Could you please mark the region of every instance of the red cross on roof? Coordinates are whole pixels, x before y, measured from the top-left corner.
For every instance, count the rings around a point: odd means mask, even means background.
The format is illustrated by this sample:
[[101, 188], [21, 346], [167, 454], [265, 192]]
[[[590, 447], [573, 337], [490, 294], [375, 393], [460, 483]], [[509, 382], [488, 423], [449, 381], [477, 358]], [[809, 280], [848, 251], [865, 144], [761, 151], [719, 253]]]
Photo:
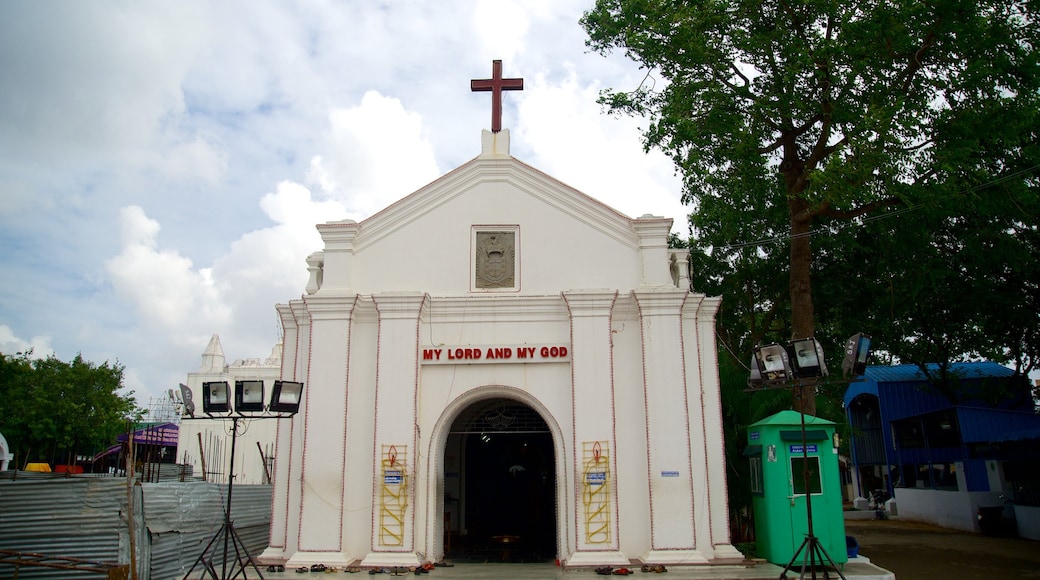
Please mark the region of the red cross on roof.
[[502, 60], [493, 60], [493, 73], [491, 79], [471, 80], [471, 91], [478, 92], [492, 91], [492, 132], [497, 133], [501, 131], [502, 102], [501, 95], [502, 90], [523, 90], [523, 78], [502, 78]]

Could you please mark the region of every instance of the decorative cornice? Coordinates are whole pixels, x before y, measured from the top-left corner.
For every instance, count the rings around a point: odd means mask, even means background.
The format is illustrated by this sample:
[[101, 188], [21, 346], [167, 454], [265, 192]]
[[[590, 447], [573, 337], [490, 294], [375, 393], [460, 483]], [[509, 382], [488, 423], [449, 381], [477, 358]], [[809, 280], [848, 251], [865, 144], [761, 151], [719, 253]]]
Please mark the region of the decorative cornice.
[[358, 300], [358, 294], [331, 295], [318, 293], [318, 294], [306, 296], [303, 300], [312, 319], [332, 320], [337, 319], [349, 319]]
[[297, 325], [300, 326], [309, 325], [310, 321], [307, 306], [302, 299], [290, 301], [288, 306]]
[[631, 293], [638, 305], [639, 312], [642, 317], [651, 316], [677, 316], [681, 314], [681, 308], [689, 293], [673, 288], [669, 289], [649, 290], [636, 290]]
[[348, 251], [353, 249], [353, 244], [359, 235], [360, 231], [360, 225], [353, 220], [347, 220], [323, 223], [316, 226], [324, 242], [326, 251], [333, 250]]
[[428, 294], [410, 292], [404, 293], [386, 292], [388, 293], [373, 294], [371, 297], [379, 314], [380, 320], [401, 319], [417, 319], [424, 304], [429, 298]]
[[605, 289], [601, 290], [569, 290], [562, 293], [572, 317], [600, 317], [609, 315], [618, 296], [618, 291]]
[[568, 319], [567, 307], [561, 295], [468, 295], [466, 296], [449, 296], [431, 297], [430, 303], [426, 308], [424, 314], [431, 321], [464, 319], [473, 320], [481, 318], [493, 318], [498, 322], [529, 322], [564, 321]]

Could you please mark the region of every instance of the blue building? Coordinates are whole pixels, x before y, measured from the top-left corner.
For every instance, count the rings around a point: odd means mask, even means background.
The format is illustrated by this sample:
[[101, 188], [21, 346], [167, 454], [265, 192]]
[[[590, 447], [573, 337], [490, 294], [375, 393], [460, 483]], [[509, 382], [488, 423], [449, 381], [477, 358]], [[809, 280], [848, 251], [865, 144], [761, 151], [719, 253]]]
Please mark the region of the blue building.
[[875, 489], [885, 489], [895, 498], [900, 515], [957, 529], [976, 530], [976, 511], [979, 506], [998, 505], [1002, 493], [1012, 496], [1018, 506], [1040, 505], [1040, 467], [1040, 420], [1027, 378], [993, 362], [953, 363], [944, 370], [937, 365], [929, 365], [927, 375], [917, 365], [869, 366], [862, 380], [849, 385], [844, 401], [851, 432], [853, 496], [866, 497]]

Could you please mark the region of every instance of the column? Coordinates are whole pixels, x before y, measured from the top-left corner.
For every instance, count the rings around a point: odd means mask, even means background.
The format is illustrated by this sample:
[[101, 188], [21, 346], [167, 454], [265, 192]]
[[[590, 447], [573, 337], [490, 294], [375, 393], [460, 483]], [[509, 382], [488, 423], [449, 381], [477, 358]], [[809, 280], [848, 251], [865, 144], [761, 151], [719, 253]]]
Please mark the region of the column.
[[378, 339], [376, 377], [374, 448], [372, 548], [362, 562], [363, 566], [391, 567], [395, 566], [414, 567], [420, 564], [415, 551], [415, 491], [421, 483], [417, 476], [418, 435], [416, 431], [419, 336], [419, 319], [428, 297], [421, 293], [386, 293], [372, 296], [378, 315]]
[[710, 520], [710, 541], [698, 545], [703, 546], [702, 552], [708, 553], [708, 545], [712, 546], [714, 563], [723, 563], [727, 561], [742, 561], [745, 557], [731, 545], [726, 470], [725, 444], [722, 423], [722, 414], [717, 345], [715, 340], [716, 316], [721, 303], [721, 297], [705, 297], [699, 294], [691, 294], [691, 299], [697, 297], [696, 307], [685, 309], [694, 317], [690, 322], [696, 324], [695, 339], [690, 341], [696, 345], [696, 350], [688, 348], [688, 370], [697, 362], [698, 375], [689, 377], [688, 388], [692, 387], [694, 379], [698, 381], [701, 400], [703, 435], [707, 473], [707, 496]]
[[[686, 389], [681, 311], [689, 292], [675, 289], [632, 292], [638, 306], [642, 337], [650, 494], [651, 546], [643, 560], [648, 563], [663, 563], [680, 561], [694, 564], [708, 562], [707, 558], [697, 550], [694, 523], [694, 500], [704, 491], [695, 488], [689, 419], [690, 407]], [[662, 267], [666, 272], [667, 260], [662, 259]]]
[[668, 249], [668, 238], [672, 223], [672, 219], [647, 214], [633, 221], [633, 227], [637, 235], [642, 266], [642, 287], [676, 287], [671, 276]]
[[[294, 432], [298, 429], [302, 435], [302, 421], [297, 419], [299, 414], [291, 419], [279, 419], [276, 429], [275, 446], [275, 462], [272, 477], [272, 514], [269, 532], [269, 544], [258, 560], [263, 563], [283, 563], [295, 550], [297, 546], [287, 546], [288, 526], [289, 521], [298, 522], [298, 514], [289, 515], [290, 493], [298, 491], [298, 487], [291, 485], [291, 473], [295, 472], [298, 478], [299, 466], [293, 464]], [[300, 342], [300, 330], [292, 305], [278, 304], [276, 308], [283, 331], [282, 367], [280, 377], [284, 380], [299, 380], [295, 374], [298, 347]], [[302, 437], [299, 444], [295, 446], [298, 452], [302, 450]], [[303, 301], [295, 301], [301, 306]]]
[[616, 482], [614, 389], [611, 341], [611, 314], [618, 292], [611, 290], [575, 290], [562, 293], [570, 313], [571, 343], [572, 402], [574, 410], [574, 437], [573, 446], [575, 473], [573, 480], [575, 498], [573, 520], [576, 524], [575, 551], [567, 560], [567, 566], [602, 565], [628, 566], [629, 561], [620, 551]]
[[304, 393], [304, 438], [302, 452], [302, 471], [300, 484], [298, 549], [286, 565], [294, 567], [322, 563], [332, 566], [345, 566], [352, 560], [343, 553], [343, 497], [348, 364], [350, 349], [350, 325], [358, 297], [354, 295], [323, 296], [320, 292], [304, 298], [310, 320], [310, 339], [303, 360], [308, 361]]
[[[354, 253], [354, 244], [359, 234], [359, 225], [353, 220], [346, 220], [319, 224], [317, 228], [324, 243], [324, 249], [320, 257], [322, 264], [320, 268], [320, 281], [318, 280], [319, 270], [314, 271], [313, 284], [308, 284], [308, 294], [314, 287], [316, 293], [349, 293], [352, 286], [352, 272]], [[316, 269], [319, 256], [312, 254], [309, 264], [312, 260]]]

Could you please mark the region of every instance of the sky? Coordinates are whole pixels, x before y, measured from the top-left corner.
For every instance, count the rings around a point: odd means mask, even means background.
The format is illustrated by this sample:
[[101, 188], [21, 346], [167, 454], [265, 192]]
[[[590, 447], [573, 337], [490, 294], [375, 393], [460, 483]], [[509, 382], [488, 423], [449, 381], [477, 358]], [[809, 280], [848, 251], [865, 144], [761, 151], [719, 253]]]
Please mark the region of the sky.
[[647, 72], [619, 53], [605, 57], [588, 51], [579, 19], [594, 0], [309, 0], [305, 1], [105, 0], [78, 2], [0, 0], [0, 353], [22, 353], [124, 365], [124, 384], [146, 408], [197, 369], [210, 336], [218, 334], [228, 361], [267, 357], [281, 335], [274, 305], [301, 297], [308, 279], [305, 258], [322, 246], [315, 224], [348, 218], [360, 221], [480, 154], [480, 132], [491, 127], [491, 94], [470, 92], [469, 80], [490, 78], [492, 59], [503, 59], [503, 75], [524, 78], [524, 90], [503, 93], [503, 127], [511, 131], [511, 155], [634, 218], [648, 213], [674, 218], [673, 232], [688, 234], [679, 177], [664, 154], [643, 152], [640, 130], [647, 120], [607, 115], [595, 101], [601, 89], [637, 89]]

